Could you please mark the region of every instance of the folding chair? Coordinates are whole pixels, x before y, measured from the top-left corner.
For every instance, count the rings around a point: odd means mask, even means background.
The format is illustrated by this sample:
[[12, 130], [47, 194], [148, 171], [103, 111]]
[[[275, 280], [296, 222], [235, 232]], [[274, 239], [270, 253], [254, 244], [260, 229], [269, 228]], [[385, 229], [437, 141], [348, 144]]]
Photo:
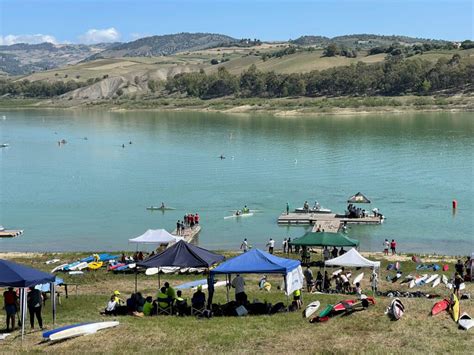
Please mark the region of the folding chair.
[[[162, 299], [158, 298], [157, 301], [157, 315], [163, 314], [164, 315], [172, 315], [173, 311], [172, 304], [166, 297], [166, 299]], [[162, 307], [162, 303], [166, 303], [167, 305], [166, 307]]]
[[206, 309], [205, 303], [201, 304], [191, 304], [191, 315], [202, 315], [203, 313]]

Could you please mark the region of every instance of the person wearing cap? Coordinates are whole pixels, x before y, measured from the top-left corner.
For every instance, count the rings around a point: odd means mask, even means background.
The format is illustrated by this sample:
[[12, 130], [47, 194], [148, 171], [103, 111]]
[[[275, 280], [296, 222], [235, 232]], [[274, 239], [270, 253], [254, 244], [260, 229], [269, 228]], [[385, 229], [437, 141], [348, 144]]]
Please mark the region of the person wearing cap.
[[121, 295], [119, 291], [117, 290], [115, 290], [112, 297], [113, 297], [115, 302], [116, 302], [117, 305], [120, 305], [124, 303], [124, 302], [119, 296]]

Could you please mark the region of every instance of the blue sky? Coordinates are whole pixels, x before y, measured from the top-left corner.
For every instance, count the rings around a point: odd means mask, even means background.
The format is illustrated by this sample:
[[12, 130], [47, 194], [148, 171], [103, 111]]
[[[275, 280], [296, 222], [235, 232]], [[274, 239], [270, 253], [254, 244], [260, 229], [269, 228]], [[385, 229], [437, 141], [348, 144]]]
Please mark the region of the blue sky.
[[0, 40], [4, 45], [22, 41], [37, 42], [44, 40], [55, 42], [91, 43], [105, 41], [127, 41], [147, 35], [183, 32], [211, 32], [227, 34], [239, 38], [259, 38], [265, 40], [285, 40], [307, 34], [330, 36], [358, 33], [396, 34], [420, 37], [452, 40], [473, 39], [473, 5], [471, 0], [318, 0], [311, 1], [267, 0], [222, 0], [218, 1], [196, 0], [153, 1], [149, 0], [0, 0]]

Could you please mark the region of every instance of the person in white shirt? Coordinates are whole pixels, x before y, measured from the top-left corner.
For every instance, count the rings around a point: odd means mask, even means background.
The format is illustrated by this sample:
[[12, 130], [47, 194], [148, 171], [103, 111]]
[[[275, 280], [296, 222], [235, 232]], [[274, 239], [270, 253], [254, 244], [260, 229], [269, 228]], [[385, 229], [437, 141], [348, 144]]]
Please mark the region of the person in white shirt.
[[244, 238], [244, 239], [240, 247], [240, 249], [244, 250], [243, 251], [243, 252], [247, 252], [249, 247], [248, 245], [247, 238]]
[[270, 254], [274, 254], [273, 253], [275, 242], [272, 238], [270, 238], [268, 243], [265, 245], [268, 246], [268, 250]]
[[388, 255], [389, 248], [390, 244], [388, 240], [386, 238], [383, 244], [384, 248], [384, 255]]
[[232, 280], [231, 285], [235, 290], [235, 294], [236, 302], [241, 305], [245, 304], [247, 300], [247, 296], [245, 293], [245, 283], [244, 279], [241, 275], [237, 274], [237, 276]]

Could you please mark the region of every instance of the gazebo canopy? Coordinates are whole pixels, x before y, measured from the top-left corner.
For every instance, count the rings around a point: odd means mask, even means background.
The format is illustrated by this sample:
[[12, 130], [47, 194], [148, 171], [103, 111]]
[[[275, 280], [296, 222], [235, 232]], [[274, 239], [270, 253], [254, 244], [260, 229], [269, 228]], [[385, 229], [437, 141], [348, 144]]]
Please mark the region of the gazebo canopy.
[[332, 246], [341, 247], [345, 246], [350, 247], [355, 247], [359, 245], [359, 241], [348, 237], [342, 234], [337, 233], [319, 232], [309, 232], [301, 237], [293, 240], [289, 245], [310, 246]]
[[367, 259], [361, 255], [356, 249], [353, 248], [344, 254], [338, 257], [325, 261], [325, 265], [330, 266], [338, 266], [357, 267], [361, 267], [380, 268], [380, 261], [372, 261]]
[[360, 192], [359, 192], [354, 195], [350, 197], [347, 201], [347, 203], [371, 203], [371, 201], [364, 195]]
[[278, 257], [258, 249], [251, 249], [251, 250], [233, 258], [223, 263], [211, 271], [211, 274], [238, 274], [242, 273], [275, 274], [286, 274], [291, 271], [300, 266], [300, 261]]
[[149, 244], [166, 244], [175, 243], [180, 240], [184, 239], [181, 237], [175, 236], [163, 229], [158, 229], [154, 230], [150, 229], [143, 234], [135, 238], [128, 240], [132, 243]]
[[55, 281], [55, 276], [20, 264], [15, 263], [11, 261], [5, 260], [0, 259], [0, 287], [15, 287], [22, 288], [35, 286], [35, 285], [47, 283]]
[[161, 253], [136, 264], [139, 266], [148, 268], [157, 267], [191, 267], [198, 268], [209, 267], [216, 263], [223, 261], [225, 257], [181, 240]]

